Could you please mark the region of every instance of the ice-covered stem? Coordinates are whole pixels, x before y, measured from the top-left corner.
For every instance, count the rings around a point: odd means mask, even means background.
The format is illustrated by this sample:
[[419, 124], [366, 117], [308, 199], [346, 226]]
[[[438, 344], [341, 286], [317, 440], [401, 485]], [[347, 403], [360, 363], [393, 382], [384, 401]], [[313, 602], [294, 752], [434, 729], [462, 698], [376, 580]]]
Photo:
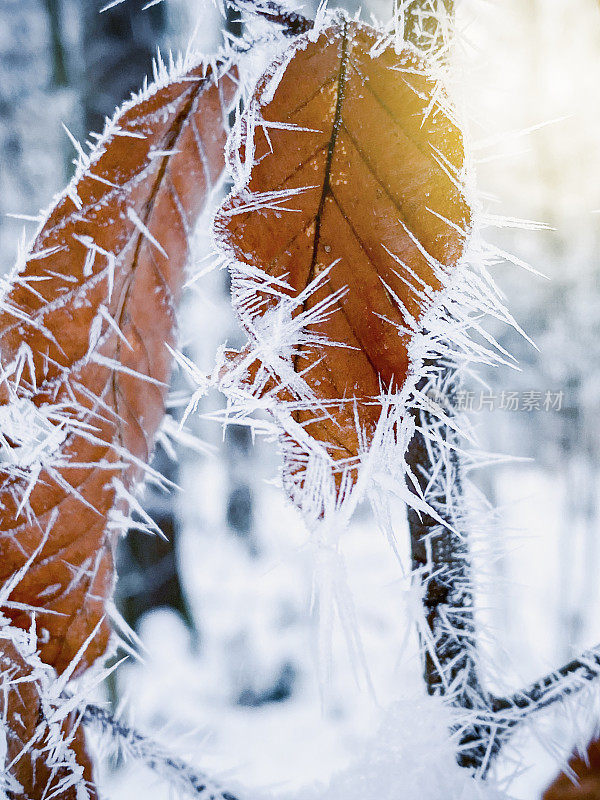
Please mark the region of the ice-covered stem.
[[[489, 697], [480, 683], [476, 660], [476, 637], [469, 547], [464, 528], [465, 521], [461, 465], [456, 446], [457, 435], [451, 426], [425, 410], [415, 412], [416, 430], [407, 452], [407, 465], [419, 484], [422, 495], [437, 514], [438, 520], [409, 507], [408, 516], [413, 572], [421, 584], [424, 624], [419, 633], [424, 656], [423, 673], [428, 693], [447, 696], [459, 708], [473, 713], [472, 720], [484, 719], [489, 713]], [[395, 16], [402, 19], [404, 37], [420, 48], [444, 57], [454, 10], [454, 0], [395, 0]], [[457, 761], [464, 767], [479, 768], [489, 756], [490, 727], [473, 721], [456, 731], [458, 738]], [[445, 417], [453, 417], [458, 378], [452, 366], [439, 366], [440, 374], [436, 387], [438, 396], [443, 398]], [[435, 430], [438, 438], [426, 436], [423, 432]], [[427, 388], [425, 379], [419, 388], [422, 392]], [[416, 493], [416, 487], [409, 486]]]
[[[413, 571], [421, 585], [424, 620], [420, 635], [424, 657], [423, 674], [428, 693], [447, 696], [461, 709], [474, 711], [476, 716], [489, 710], [489, 699], [479, 681], [475, 652], [475, 631], [469, 550], [467, 541], [461, 529], [464, 523], [461, 466], [452, 441], [456, 435], [449, 425], [442, 423], [425, 410], [416, 413], [417, 430], [408, 448], [407, 463], [429, 505], [448, 525], [443, 525], [431, 516], [409, 508], [408, 513]], [[459, 733], [458, 761], [462, 766], [478, 768], [485, 757], [489, 733], [476, 723], [462, 729]], [[440, 391], [445, 399], [445, 411], [451, 415], [457, 377], [447, 369]], [[436, 428], [440, 441], [426, 436], [421, 432]]]
[[[444, 696], [461, 712], [454, 733], [457, 740], [457, 759], [460, 765], [485, 774], [516, 726], [537, 711], [576, 693], [600, 677], [600, 644], [535, 682], [513, 694], [500, 697], [485, 691], [478, 674], [471, 568], [463, 507], [461, 465], [453, 440], [456, 436], [451, 426], [424, 410], [415, 414], [418, 429], [409, 446], [407, 463], [429, 505], [447, 524], [412, 509], [408, 511], [413, 570], [421, 588], [424, 619], [420, 631], [424, 662], [422, 669], [428, 693]], [[453, 399], [459, 378], [448, 368], [444, 368], [443, 381], [436, 386], [436, 402], [443, 398], [445, 415], [452, 417]]]
[[460, 736], [460, 749], [470, 754], [471, 764], [465, 765], [475, 767], [484, 775], [516, 727], [529, 718], [532, 714], [581, 691], [593, 681], [600, 679], [600, 645], [597, 645], [546, 676], [515, 693], [504, 697], [490, 696], [487, 700], [487, 706], [476, 710], [475, 722], [469, 727], [479, 738], [479, 747], [473, 747], [474, 742], [467, 741], [467, 729], [463, 730]]
[[228, 5], [233, 8], [249, 12], [257, 15], [277, 25], [281, 26], [284, 34], [291, 36], [302, 34], [310, 30], [314, 27], [314, 21], [297, 12], [292, 11], [271, 0], [232, 0]]
[[[466, 542], [460, 535], [446, 528], [431, 516], [409, 507], [408, 518], [411, 541], [412, 567], [421, 584], [425, 619], [431, 638], [424, 632], [424, 677], [429, 694], [445, 693], [455, 685], [456, 678], [467, 670], [466, 689], [472, 684], [471, 675], [475, 671], [469, 656], [474, 636], [472, 612], [472, 592], [470, 587], [468, 555]], [[439, 446], [427, 441], [419, 429], [410, 443], [407, 461], [429, 503], [453, 526], [451, 509], [460, 495], [460, 466], [457, 458], [448, 459], [448, 455], [439, 453]], [[436, 497], [426, 496], [433, 464], [441, 462], [450, 474], [444, 476], [455, 497], [450, 498], [438, 492]], [[419, 428], [425, 428], [430, 424], [429, 413], [419, 412], [416, 421]]]
[[200, 771], [193, 768], [184, 761], [172, 755], [159, 744], [131, 727], [116, 719], [104, 709], [94, 704], [87, 704], [83, 714], [83, 724], [95, 726], [101, 733], [105, 733], [118, 743], [120, 752], [124, 755], [140, 760], [175, 787], [189, 796], [209, 800], [238, 800], [235, 796], [221, 787], [218, 783]]
[[600, 643], [556, 670], [512, 695], [501, 698], [495, 697], [490, 704], [493, 712], [504, 718], [506, 726], [516, 724], [524, 719], [533, 712], [547, 707], [552, 704], [576, 693], [584, 688], [592, 681], [600, 678]]

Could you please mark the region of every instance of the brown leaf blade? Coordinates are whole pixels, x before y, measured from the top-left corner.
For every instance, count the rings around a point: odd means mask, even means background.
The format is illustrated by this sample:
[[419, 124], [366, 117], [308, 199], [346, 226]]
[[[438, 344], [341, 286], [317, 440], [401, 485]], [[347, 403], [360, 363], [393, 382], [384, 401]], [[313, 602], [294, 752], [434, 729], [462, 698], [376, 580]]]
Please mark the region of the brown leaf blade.
[[[464, 252], [471, 225], [471, 211], [462, 185], [465, 157], [462, 136], [449, 111], [447, 98], [430, 76], [421, 57], [408, 47], [399, 54], [391, 47], [376, 48], [378, 39], [374, 28], [345, 20], [323, 31], [315, 41], [304, 35], [284, 58], [285, 72], [278, 61], [258, 85], [253, 100], [254, 130], [246, 120], [246, 141], [240, 149], [240, 159], [253, 158], [249, 180], [229, 197], [216, 219], [217, 236], [234, 261], [234, 301], [248, 330], [281, 300], [257, 278], [253, 295], [244, 265], [259, 265], [270, 278], [287, 284], [279, 291], [295, 299], [321, 276], [322, 280], [295, 310], [296, 316], [317, 310], [320, 304], [333, 303], [333, 311], [304, 326], [315, 341], [294, 349], [293, 370], [303, 376], [317, 407], [294, 409], [294, 419], [342, 465], [355, 462], [361, 447], [361, 429], [369, 441], [381, 413], [380, 392], [402, 389], [410, 369], [409, 345], [415, 329]], [[289, 399], [290, 386], [280, 386], [280, 398]], [[287, 465], [291, 473], [302, 468]]]
[[[140, 478], [151, 454], [155, 432], [162, 419], [171, 366], [170, 345], [174, 345], [176, 308], [183, 285], [188, 236], [223, 171], [228, 112], [237, 89], [236, 68], [224, 62], [216, 67], [194, 66], [174, 76], [162, 75], [158, 83], [130, 102], [111, 120], [89, 159], [82, 163], [67, 192], [59, 198], [37, 236], [26, 261], [4, 296], [0, 313], [0, 585], [11, 579], [29, 560], [33, 561], [11, 591], [5, 612], [13, 625], [28, 630], [35, 616], [41, 659], [60, 674], [78, 657], [75, 676], [105, 653], [110, 634], [105, 605], [111, 597], [114, 579], [113, 549], [115, 533], [124, 528], [117, 514], [128, 515], [127, 494]], [[91, 640], [84, 652], [79, 652], [89, 636]]]
[[11, 765], [11, 776], [19, 785], [6, 787], [11, 798], [23, 800], [48, 796], [59, 797], [63, 800], [78, 800], [77, 786], [84, 782], [91, 800], [97, 796], [93, 785], [91, 763], [86, 751], [83, 731], [76, 714], [72, 712], [61, 722], [49, 722], [42, 698], [44, 688], [38, 665], [32, 665], [22, 652], [16, 642], [7, 637], [0, 640], [0, 662], [5, 723], [7, 731], [7, 763]]
[[594, 740], [589, 745], [585, 757], [573, 756], [569, 761], [570, 774], [560, 773], [543, 795], [543, 800], [596, 800], [600, 795], [600, 741]]

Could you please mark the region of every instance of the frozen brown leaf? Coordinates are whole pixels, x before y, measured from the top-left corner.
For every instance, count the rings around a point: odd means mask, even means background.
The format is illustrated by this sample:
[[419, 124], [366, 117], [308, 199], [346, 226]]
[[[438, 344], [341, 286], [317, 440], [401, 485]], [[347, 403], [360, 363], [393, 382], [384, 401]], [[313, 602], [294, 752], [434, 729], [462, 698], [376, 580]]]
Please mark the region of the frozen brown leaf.
[[[287, 54], [261, 80], [254, 95], [253, 120], [247, 118], [236, 159], [253, 162], [248, 181], [229, 197], [216, 218], [216, 230], [223, 247], [234, 258], [234, 301], [248, 330], [281, 300], [263, 277], [257, 278], [253, 297], [244, 265], [260, 267], [277, 284], [282, 295], [297, 298], [321, 275], [326, 279], [295, 308], [295, 316], [332, 301], [331, 312], [305, 326], [315, 341], [296, 348], [291, 357], [294, 371], [302, 374], [315, 401], [313, 407], [295, 408], [293, 416], [315, 440], [324, 444], [337, 464], [353, 464], [361, 448], [359, 430], [370, 440], [381, 412], [380, 392], [402, 389], [410, 369], [409, 345], [414, 331], [463, 254], [471, 226], [471, 209], [465, 197], [463, 178], [465, 157], [463, 139], [446, 95], [416, 50], [407, 45], [401, 53], [379, 43], [377, 31], [365, 25], [345, 20], [326, 28], [313, 42], [310, 35], [300, 37]], [[295, 401], [289, 386], [279, 386], [280, 400]], [[264, 390], [278, 390], [276, 375]]]
[[21, 790], [11, 790], [9, 796], [15, 800], [26, 800], [48, 796], [59, 797], [63, 800], [78, 800], [76, 786], [83, 780], [87, 786], [90, 800], [96, 797], [92, 776], [91, 764], [86, 750], [83, 732], [76, 712], [72, 712], [61, 722], [49, 722], [41, 699], [43, 691], [39, 670], [30, 664], [20, 651], [16, 643], [7, 638], [0, 640], [0, 668], [2, 675], [2, 689], [4, 716], [7, 734], [7, 763], [11, 765], [11, 776], [20, 784]]
[[[172, 360], [168, 346], [174, 344], [176, 308], [184, 280], [188, 236], [223, 171], [228, 112], [236, 92], [236, 69], [223, 62], [215, 67], [197, 66], [170, 77], [164, 69], [158, 83], [124, 106], [109, 124], [88, 159], [82, 156], [75, 178], [42, 225], [22, 268], [14, 275], [1, 303], [0, 320], [0, 481], [0, 584], [8, 582], [31, 559], [31, 563], [13, 588], [4, 610], [13, 625], [28, 630], [35, 616], [41, 659], [61, 674], [75, 658], [89, 636], [91, 642], [77, 658], [76, 676], [105, 652], [110, 633], [105, 606], [113, 591], [113, 540], [129, 511], [126, 496], [140, 477], [152, 453], [154, 435], [162, 419]], [[29, 761], [21, 758], [14, 771], [28, 783], [41, 781], [39, 770], [31, 777], [38, 758], [34, 750]], [[29, 734], [36, 706], [36, 688], [35, 683], [23, 685], [29, 716], [22, 718]]]

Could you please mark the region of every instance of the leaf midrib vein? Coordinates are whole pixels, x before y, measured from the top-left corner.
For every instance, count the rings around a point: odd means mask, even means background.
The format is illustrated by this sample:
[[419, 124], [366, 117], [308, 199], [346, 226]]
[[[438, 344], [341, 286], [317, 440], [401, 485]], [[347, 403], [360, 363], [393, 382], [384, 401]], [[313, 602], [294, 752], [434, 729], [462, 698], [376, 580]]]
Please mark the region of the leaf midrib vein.
[[[306, 282], [308, 286], [313, 280], [316, 267], [320, 238], [320, 227], [326, 200], [331, 190], [330, 177], [335, 147], [341, 123], [341, 115], [344, 97], [344, 91], [346, 80], [346, 71], [348, 60], [348, 24], [344, 19], [339, 69], [337, 79], [337, 95], [330, 137], [327, 148], [327, 154], [321, 195], [316, 215], [314, 220], [315, 228], [312, 257]], [[301, 348], [293, 358], [294, 370], [298, 373], [298, 363], [303, 354]], [[307, 309], [309, 298], [302, 305], [303, 313]], [[337, 384], [333, 381], [335, 388], [338, 389]], [[332, 379], [331, 371], [327, 367]], [[344, 449], [349, 452], [345, 446]]]
[[[199, 80], [198, 85], [190, 94], [189, 98], [178, 115], [166, 140], [165, 150], [169, 151], [175, 149], [178, 140], [198, 98], [205, 89], [210, 79], [210, 77]], [[153, 212], [156, 201], [162, 186], [169, 162], [170, 156], [165, 156], [162, 160], [148, 200], [142, 220], [147, 227]], [[118, 320], [115, 320], [117, 325], [121, 328], [125, 311], [128, 305], [128, 300], [133, 284], [133, 280], [144, 238], [141, 232], [137, 236], [135, 249], [128, 276], [127, 284], [122, 302]], [[119, 393], [117, 388], [118, 378], [117, 372], [113, 370], [112, 381], [114, 406], [118, 416]], [[120, 359], [121, 341], [117, 342], [115, 357], [117, 361]], [[122, 443], [122, 434], [121, 427], [117, 425], [117, 433], [120, 445]], [[216, 73], [213, 73], [216, 81]]]
[[313, 279], [317, 261], [320, 238], [321, 223], [326, 200], [331, 190], [331, 171], [337, 139], [342, 121], [342, 109], [344, 98], [344, 92], [346, 80], [346, 72], [348, 60], [348, 46], [347, 21], [344, 21], [344, 25], [341, 49], [340, 64], [337, 82], [338, 86], [334, 116], [331, 133], [327, 149], [327, 154], [321, 195], [315, 219], [315, 231], [313, 243], [313, 251], [307, 281], [308, 285]]

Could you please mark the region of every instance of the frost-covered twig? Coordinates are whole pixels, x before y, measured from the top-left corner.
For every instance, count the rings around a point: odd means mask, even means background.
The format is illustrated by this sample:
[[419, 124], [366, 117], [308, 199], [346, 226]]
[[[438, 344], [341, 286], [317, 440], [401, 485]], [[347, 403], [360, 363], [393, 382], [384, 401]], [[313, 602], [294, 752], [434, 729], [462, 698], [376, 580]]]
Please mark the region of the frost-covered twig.
[[484, 775], [516, 727], [529, 719], [531, 715], [555, 703], [560, 702], [582, 690], [591, 682], [600, 678], [600, 644], [514, 694], [502, 697], [488, 697], [486, 706], [473, 710], [472, 721], [458, 731], [460, 754], [468, 754], [470, 763], [462, 765], [478, 768], [480, 775]]
[[268, 21], [281, 26], [283, 34], [291, 36], [301, 34], [311, 30], [314, 26], [314, 21], [297, 12], [289, 10], [272, 0], [232, 0], [231, 7], [244, 10], [262, 17]]
[[107, 733], [116, 741], [122, 754], [142, 761], [150, 768], [173, 785], [190, 796], [210, 800], [238, 800], [235, 796], [221, 787], [218, 783], [200, 771], [193, 768], [184, 761], [172, 755], [159, 744], [131, 727], [116, 719], [104, 709], [94, 704], [88, 704], [83, 713], [83, 722], [87, 725], [94, 725], [102, 732]]
[[[461, 712], [454, 732], [457, 739], [457, 760], [460, 765], [485, 773], [516, 726], [528, 719], [530, 715], [580, 691], [593, 680], [600, 679], [600, 644], [519, 691], [507, 696], [494, 696], [483, 688], [478, 673], [470, 557], [465, 535], [460, 460], [454, 447], [457, 435], [451, 425], [421, 410], [417, 416], [418, 429], [409, 447], [407, 463], [429, 505], [447, 522], [445, 526], [426, 514], [420, 514], [411, 507], [408, 512], [414, 573], [421, 586], [424, 621], [419, 631], [424, 654], [424, 679], [429, 693], [444, 696]], [[444, 381], [438, 385], [438, 396], [446, 398], [444, 408], [452, 424], [452, 396], [457, 376], [446, 368]]]
[[495, 713], [504, 715], [507, 724], [511, 723], [516, 724], [533, 712], [547, 707], [552, 704], [576, 693], [585, 687], [589, 682], [600, 678], [600, 643], [556, 670], [512, 695], [506, 697], [493, 699], [491, 706]]
[[[407, 465], [424, 498], [437, 513], [438, 520], [409, 506], [408, 514], [413, 572], [421, 584], [424, 622], [419, 633], [424, 655], [424, 680], [429, 693], [447, 696], [458, 708], [474, 714], [467, 716], [468, 722], [457, 731], [458, 739], [457, 760], [461, 766], [478, 769], [490, 759], [490, 740], [494, 753], [499, 747], [497, 738], [491, 736], [491, 727], [481, 721], [490, 713], [489, 695], [481, 685], [477, 669], [470, 554], [467, 540], [464, 534], [463, 484], [457, 444], [458, 436], [452, 422], [458, 378], [452, 363], [439, 365], [439, 376], [434, 385], [424, 383], [418, 388], [422, 391], [434, 390], [438, 399], [443, 398], [443, 416], [422, 410], [415, 412], [416, 431], [408, 448]], [[394, 13], [404, 38], [444, 60], [454, 11], [454, 0], [394, 0]], [[417, 486], [410, 486], [412, 492], [417, 493]]]
[[[445, 520], [446, 526], [428, 515], [409, 507], [408, 514], [413, 570], [421, 585], [425, 625], [419, 630], [424, 653], [424, 679], [429, 693], [448, 696], [458, 708], [475, 711], [474, 719], [489, 709], [488, 696], [482, 687], [477, 673], [470, 560], [467, 541], [462, 534], [462, 484], [460, 460], [453, 447], [456, 436], [450, 425], [423, 410], [416, 415], [417, 429], [408, 450], [407, 463], [429, 505]], [[460, 730], [459, 737], [458, 761], [463, 767], [479, 768], [485, 756], [489, 737], [486, 729], [475, 722]], [[445, 379], [437, 391], [449, 400], [445, 410], [451, 416], [456, 375], [447, 369]], [[424, 431], [436, 430], [437, 436], [425, 435]]]

